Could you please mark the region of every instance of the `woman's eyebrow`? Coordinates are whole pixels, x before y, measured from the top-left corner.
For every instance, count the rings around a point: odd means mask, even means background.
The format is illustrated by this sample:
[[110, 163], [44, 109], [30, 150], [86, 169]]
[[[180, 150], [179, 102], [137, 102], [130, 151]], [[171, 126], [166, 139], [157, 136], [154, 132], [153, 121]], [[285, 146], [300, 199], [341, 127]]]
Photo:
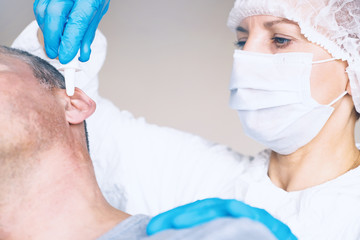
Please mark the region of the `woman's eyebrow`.
[[280, 19], [282, 20], [278, 20], [267, 22], [264, 23], [264, 27], [266, 28], [270, 28], [277, 24], [281, 24], [285, 23], [286, 24], [290, 24], [294, 25], [298, 28], [300, 29], [297, 23], [296, 22], [285, 19]]
[[[266, 28], [270, 28], [277, 24], [291, 24], [295, 26], [300, 29], [300, 28], [296, 22], [290, 20], [284, 19], [280, 19], [282, 20], [278, 20], [266, 22], [262, 25]], [[236, 31], [245, 33], [249, 33], [247, 32], [249, 31], [244, 28], [240, 26], [239, 25], [236, 29]]]
[[247, 33], [249, 32], [245, 29], [239, 26], [236, 28], [236, 32], [237, 31], [245, 33]]

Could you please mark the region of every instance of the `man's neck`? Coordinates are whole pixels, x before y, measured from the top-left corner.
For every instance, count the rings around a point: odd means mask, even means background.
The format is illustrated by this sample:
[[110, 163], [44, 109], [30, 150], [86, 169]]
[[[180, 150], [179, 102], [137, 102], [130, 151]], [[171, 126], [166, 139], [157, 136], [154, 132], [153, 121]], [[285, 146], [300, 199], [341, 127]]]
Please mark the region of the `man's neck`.
[[12, 190], [6, 193], [2, 192], [0, 202], [0, 239], [87, 239], [94, 239], [100, 236], [109, 230], [121, 221], [127, 218], [129, 215], [115, 209], [108, 204], [102, 195], [95, 180], [93, 173], [90, 159], [77, 159], [74, 163], [68, 159], [59, 159], [57, 153], [53, 153], [50, 155], [40, 157], [42, 158], [52, 156], [52, 161], [42, 161], [35, 169], [31, 169], [31, 175], [22, 181], [18, 181], [16, 186], [12, 186]]

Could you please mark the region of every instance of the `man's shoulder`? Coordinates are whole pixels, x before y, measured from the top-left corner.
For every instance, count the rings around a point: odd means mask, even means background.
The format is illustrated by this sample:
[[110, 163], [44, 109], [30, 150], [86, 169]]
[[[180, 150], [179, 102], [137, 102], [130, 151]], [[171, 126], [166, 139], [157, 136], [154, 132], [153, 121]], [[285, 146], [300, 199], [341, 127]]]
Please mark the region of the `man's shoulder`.
[[109, 231], [101, 236], [96, 240], [127, 240], [131, 239], [135, 240], [139, 240], [147, 237], [146, 231], [146, 227], [150, 219], [150, 217], [149, 216], [138, 214], [140, 215], [135, 215], [128, 218], [121, 222]]

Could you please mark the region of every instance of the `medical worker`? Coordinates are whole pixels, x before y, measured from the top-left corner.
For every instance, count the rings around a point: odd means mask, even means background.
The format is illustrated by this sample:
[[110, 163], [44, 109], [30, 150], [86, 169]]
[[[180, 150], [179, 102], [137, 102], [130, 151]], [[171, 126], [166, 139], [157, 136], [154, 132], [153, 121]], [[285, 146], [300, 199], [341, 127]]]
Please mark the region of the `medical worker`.
[[[359, 117], [360, 107], [360, 19], [360, 0], [311, 0], [303, 1], [277, 0], [237, 0], [229, 16], [228, 25], [237, 35], [239, 49], [234, 52], [234, 62], [230, 86], [230, 106], [237, 111], [244, 129], [248, 135], [269, 148], [256, 156], [248, 157], [234, 152], [223, 146], [211, 143], [196, 136], [171, 129], [148, 124], [142, 119], [136, 119], [128, 112], [119, 110], [97, 94], [97, 74], [104, 60], [106, 44], [104, 37], [98, 33], [92, 46], [92, 53], [89, 61], [81, 65], [82, 70], [77, 74], [78, 86], [84, 89], [98, 103], [98, 110], [88, 122], [91, 150], [98, 179], [104, 193], [113, 205], [131, 213], [141, 213], [154, 214], [198, 199], [210, 197], [235, 198], [256, 207], [263, 208], [271, 214], [288, 225], [299, 239], [357, 239], [360, 235], [360, 155], [354, 140], [355, 123]], [[226, 200], [217, 200], [215, 205], [210, 198], [209, 204], [184, 206], [181, 212], [170, 212], [155, 219], [150, 231], [173, 226], [172, 219], [187, 219], [191, 216], [195, 225], [210, 205], [214, 214], [208, 218], [225, 215], [237, 215], [235, 210], [228, 209]], [[38, 26], [33, 22], [19, 37], [13, 45], [47, 58], [37, 39]], [[72, 43], [79, 48], [82, 37], [74, 30], [76, 38]], [[59, 59], [63, 53], [61, 47], [62, 38], [56, 38], [60, 41]], [[47, 38], [46, 21], [43, 30], [46, 44]], [[59, 63], [53, 60], [55, 66]]]

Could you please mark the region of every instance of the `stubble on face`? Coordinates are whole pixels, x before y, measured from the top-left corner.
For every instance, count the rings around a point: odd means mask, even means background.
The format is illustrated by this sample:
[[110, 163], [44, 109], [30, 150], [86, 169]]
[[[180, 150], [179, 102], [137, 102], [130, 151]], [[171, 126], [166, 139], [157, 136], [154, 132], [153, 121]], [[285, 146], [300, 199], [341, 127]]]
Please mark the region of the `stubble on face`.
[[40, 83], [33, 75], [33, 73], [29, 66], [19, 60], [8, 57], [0, 56], [0, 143], [0, 203], [6, 196], [1, 194], [5, 193], [5, 187], [8, 191], [14, 188], [16, 184], [22, 184], [23, 180], [28, 178], [39, 163], [38, 155], [50, 148], [61, 140], [67, 123], [65, 119], [65, 115], [59, 101], [51, 90]]

